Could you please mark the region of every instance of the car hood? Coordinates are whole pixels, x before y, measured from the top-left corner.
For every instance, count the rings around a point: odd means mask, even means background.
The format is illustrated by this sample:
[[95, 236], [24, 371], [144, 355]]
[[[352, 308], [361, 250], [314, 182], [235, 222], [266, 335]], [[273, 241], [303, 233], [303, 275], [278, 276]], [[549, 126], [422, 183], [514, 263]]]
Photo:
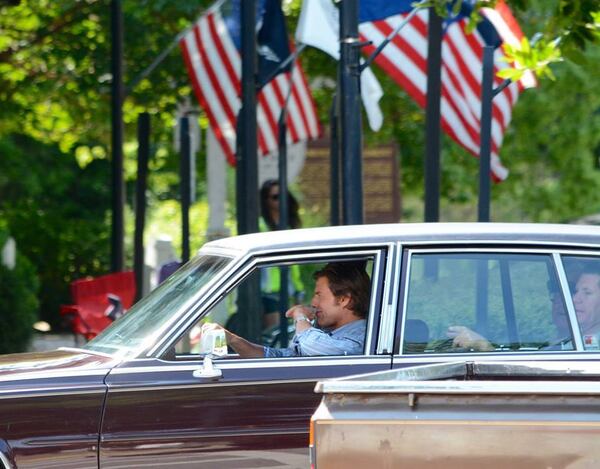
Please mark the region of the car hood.
[[13, 354], [0, 356], [0, 393], [24, 389], [33, 390], [43, 388], [47, 389], [52, 388], [57, 390], [66, 387], [97, 386], [103, 384], [104, 378], [110, 369], [119, 362], [114, 358], [96, 354], [92, 354], [82, 350], [61, 349], [47, 352]]

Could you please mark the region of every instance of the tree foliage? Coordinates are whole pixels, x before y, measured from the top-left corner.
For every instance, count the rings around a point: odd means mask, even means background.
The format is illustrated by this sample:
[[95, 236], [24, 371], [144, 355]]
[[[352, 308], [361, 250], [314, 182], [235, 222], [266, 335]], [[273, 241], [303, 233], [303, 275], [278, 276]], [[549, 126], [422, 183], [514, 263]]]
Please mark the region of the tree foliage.
[[2, 298], [0, 305], [0, 354], [26, 351], [33, 332], [32, 326], [37, 318], [38, 305], [37, 292], [39, 284], [33, 264], [25, 256], [18, 255], [15, 267], [11, 269], [0, 263], [0, 294]]
[[[111, 75], [110, 0], [22, 0], [18, 6], [0, 5], [0, 217], [5, 217], [20, 247], [35, 264], [40, 276], [42, 317], [56, 324], [58, 305], [68, 301], [68, 283], [76, 278], [108, 271], [110, 224], [110, 96]], [[600, 209], [598, 170], [600, 93], [598, 80], [600, 58], [598, 30], [599, 14], [598, 0], [509, 0], [528, 39], [540, 31], [544, 36], [532, 45], [527, 41], [537, 63], [552, 52], [554, 60], [546, 60], [556, 80], [542, 80], [538, 88], [523, 92], [500, 154], [512, 173], [507, 181], [493, 187], [492, 218], [497, 221], [521, 220], [566, 221]], [[195, 102], [179, 50], [176, 46], [163, 62], [133, 89], [128, 86], [209, 4], [209, 0], [123, 0], [124, 26], [124, 80], [128, 93], [124, 104], [127, 205], [133, 207], [137, 114], [143, 110], [152, 114], [152, 156], [148, 191], [150, 218], [158, 213], [164, 225], [176, 225], [178, 189], [178, 158], [172, 147], [173, 125], [178, 106], [187, 101]], [[405, 220], [422, 221], [424, 130], [424, 114], [401, 89], [380, 70], [375, 70], [384, 88], [384, 127], [378, 134], [365, 130], [365, 142], [370, 145], [397, 142], [400, 147]], [[442, 160], [442, 216], [443, 220], [475, 220], [478, 162], [449, 139], [444, 138]], [[322, 52], [308, 48], [301, 59], [310, 81], [321, 121], [326, 125], [337, 73], [336, 63]], [[194, 222], [200, 231], [205, 222], [204, 164], [201, 156], [198, 164], [199, 198]], [[295, 28], [302, 1], [283, 0], [290, 31]], [[512, 53], [526, 64], [528, 55], [516, 48]], [[207, 126], [206, 117], [201, 113], [202, 125]], [[133, 222], [128, 214], [129, 235]], [[431, 0], [440, 5], [446, 0]]]

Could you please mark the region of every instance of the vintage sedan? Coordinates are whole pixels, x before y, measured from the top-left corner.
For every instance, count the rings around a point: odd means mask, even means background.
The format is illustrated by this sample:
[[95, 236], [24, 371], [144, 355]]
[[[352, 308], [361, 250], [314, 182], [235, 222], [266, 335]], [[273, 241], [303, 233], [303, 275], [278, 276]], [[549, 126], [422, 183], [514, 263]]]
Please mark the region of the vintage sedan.
[[[64, 348], [51, 352], [0, 356], [0, 464], [5, 468], [39, 468], [206, 467], [305, 467], [308, 463], [308, 422], [320, 399], [313, 391], [316, 380], [427, 363], [454, 361], [460, 356], [480, 360], [598, 360], [600, 349], [597, 333], [600, 329], [600, 284], [600, 229], [582, 226], [506, 224], [391, 224], [336, 227], [263, 233], [223, 239], [206, 244], [192, 260], [105, 331], [79, 349]], [[360, 355], [243, 359], [231, 352], [216, 356], [198, 342], [198, 327], [206, 322], [218, 323], [254, 342], [277, 346], [289, 341], [287, 320], [279, 312], [295, 302], [310, 302], [316, 269], [332, 262], [361, 262], [369, 272], [371, 291], [364, 350]]]

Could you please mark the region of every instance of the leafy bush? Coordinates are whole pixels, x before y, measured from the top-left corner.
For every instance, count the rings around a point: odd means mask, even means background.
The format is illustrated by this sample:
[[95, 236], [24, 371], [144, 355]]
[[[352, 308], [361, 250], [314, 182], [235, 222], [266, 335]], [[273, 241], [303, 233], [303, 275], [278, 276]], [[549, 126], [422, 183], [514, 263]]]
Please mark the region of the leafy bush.
[[32, 325], [37, 319], [38, 304], [37, 296], [39, 284], [34, 267], [27, 258], [18, 255], [16, 265], [12, 271], [0, 262], [0, 303], [0, 353], [13, 353], [26, 351], [33, 332]]
[[107, 273], [109, 269], [110, 227], [110, 163], [106, 160], [94, 160], [83, 169], [78, 166], [75, 159], [61, 153], [57, 147], [42, 144], [22, 135], [0, 137], [0, 219], [5, 219], [21, 253], [34, 263], [40, 283], [39, 297], [41, 318], [51, 324], [54, 330], [62, 325], [59, 310], [60, 305], [70, 303], [69, 284], [75, 279]]

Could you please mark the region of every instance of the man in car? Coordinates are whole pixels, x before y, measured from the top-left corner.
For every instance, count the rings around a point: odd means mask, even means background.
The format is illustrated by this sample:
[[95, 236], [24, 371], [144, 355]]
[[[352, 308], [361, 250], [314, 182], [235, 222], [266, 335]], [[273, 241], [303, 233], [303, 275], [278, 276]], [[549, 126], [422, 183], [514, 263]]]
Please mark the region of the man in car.
[[[243, 358], [280, 357], [334, 355], [355, 355], [363, 352], [366, 329], [366, 316], [369, 308], [370, 286], [370, 279], [361, 263], [347, 262], [329, 264], [314, 274], [316, 282], [314, 294], [310, 306], [298, 305], [291, 308], [286, 312], [286, 317], [293, 319], [295, 326], [295, 334], [288, 348], [277, 348], [267, 347], [253, 343], [225, 329], [227, 344]], [[206, 328], [219, 328], [217, 324], [209, 324]]]
[[[600, 274], [597, 269], [587, 269], [582, 272], [577, 280], [572, 298], [579, 327], [582, 334], [583, 343], [586, 350], [600, 350]], [[453, 345], [457, 347], [466, 347], [478, 351], [489, 351], [494, 350], [493, 345], [481, 335], [464, 326], [449, 326], [447, 334], [453, 341]], [[565, 313], [557, 314], [558, 308], [563, 309], [562, 301], [558, 295], [553, 297], [553, 319], [560, 333], [568, 329]], [[558, 317], [562, 320], [557, 321]], [[549, 345], [548, 349], [553, 348]]]
[[600, 328], [600, 273], [593, 270], [585, 270], [578, 279], [573, 297], [573, 301], [577, 318], [583, 337], [582, 336], [585, 350], [599, 350]]

